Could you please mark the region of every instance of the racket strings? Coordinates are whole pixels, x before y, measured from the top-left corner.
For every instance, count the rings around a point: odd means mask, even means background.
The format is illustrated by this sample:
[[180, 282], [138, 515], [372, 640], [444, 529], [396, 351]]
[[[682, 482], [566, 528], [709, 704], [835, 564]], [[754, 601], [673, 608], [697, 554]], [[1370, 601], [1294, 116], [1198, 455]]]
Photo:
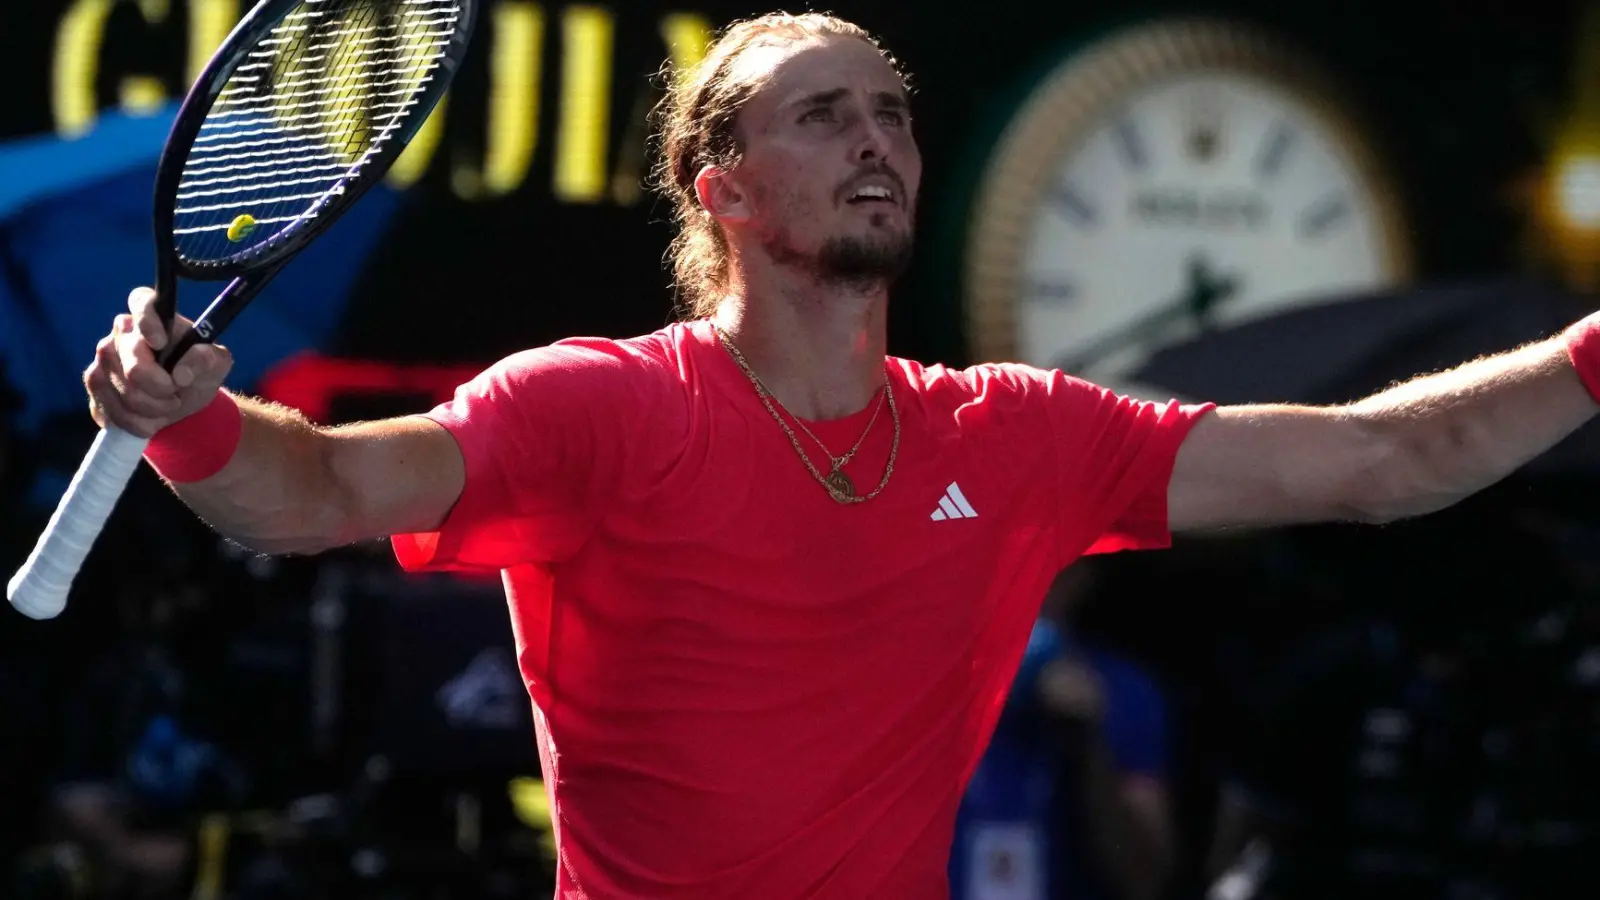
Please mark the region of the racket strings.
[[232, 73], [196, 136], [178, 188], [174, 234], [180, 255], [194, 262], [221, 262], [252, 251], [298, 222], [315, 217], [404, 126], [445, 59], [462, 15], [460, 0], [304, 0], [298, 9], [281, 20]]

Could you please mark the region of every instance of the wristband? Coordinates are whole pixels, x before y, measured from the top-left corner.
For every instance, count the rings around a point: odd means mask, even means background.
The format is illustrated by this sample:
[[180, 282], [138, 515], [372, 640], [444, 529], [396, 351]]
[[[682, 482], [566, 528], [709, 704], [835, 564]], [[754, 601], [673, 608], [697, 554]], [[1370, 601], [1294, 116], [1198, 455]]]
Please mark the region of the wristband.
[[153, 436], [146, 448], [144, 457], [155, 471], [170, 482], [177, 483], [198, 481], [218, 473], [235, 454], [242, 432], [242, 416], [236, 403], [229, 393], [219, 390], [213, 400], [201, 410], [163, 428]]

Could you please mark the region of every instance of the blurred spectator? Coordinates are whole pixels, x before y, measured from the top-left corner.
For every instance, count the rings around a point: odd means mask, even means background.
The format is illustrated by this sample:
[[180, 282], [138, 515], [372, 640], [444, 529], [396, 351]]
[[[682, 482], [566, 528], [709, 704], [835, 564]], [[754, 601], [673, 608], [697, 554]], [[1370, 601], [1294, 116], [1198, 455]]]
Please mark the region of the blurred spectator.
[[1169, 745], [1165, 701], [1154, 681], [1136, 663], [1075, 633], [1068, 621], [1084, 588], [1085, 569], [1073, 569], [1059, 579], [1031, 637], [1012, 692], [986, 754], [974, 774], [959, 814], [951, 860], [952, 900], [1152, 900], [1163, 895], [1174, 863], [1174, 826], [1167, 783]]
[[1213, 875], [1212, 900], [1260, 900], [1283, 898], [1435, 896], [1447, 866], [1442, 832], [1465, 815], [1466, 783], [1448, 767], [1464, 751], [1462, 659], [1442, 646], [1431, 650], [1408, 646], [1394, 624], [1380, 619], [1358, 623], [1291, 648], [1285, 663], [1270, 674], [1255, 702], [1256, 722], [1237, 750], [1233, 771], [1224, 790], [1210, 868]]
[[54, 764], [40, 836], [46, 844], [32, 853], [30, 881], [43, 882], [39, 866], [55, 870], [57, 879], [92, 885], [92, 896], [126, 898], [175, 896], [188, 880], [192, 864], [192, 825], [197, 812], [233, 805], [248, 787], [244, 773], [213, 743], [199, 736], [189, 696], [195, 671], [174, 653], [174, 635], [187, 602], [174, 595], [130, 592], [115, 598], [124, 617], [125, 639], [108, 658], [91, 668], [65, 710], [63, 751]]
[[1600, 801], [1592, 759], [1600, 740], [1600, 629], [1564, 580], [1562, 564], [1546, 545], [1510, 534], [1503, 523], [1462, 522], [1458, 531], [1436, 523], [1415, 535], [1387, 534], [1377, 581], [1364, 589], [1384, 610], [1292, 647], [1262, 685], [1254, 704], [1255, 725], [1237, 741], [1210, 859], [1211, 900], [1316, 900], [1359, 896], [1367, 900], [1499, 900], [1596, 895]]
[[0, 508], [9, 508], [13, 500], [12, 493], [18, 480], [17, 440], [14, 424], [15, 415], [21, 408], [21, 400], [7, 376], [5, 359], [0, 359]]
[[[0, 874], [8, 870], [8, 862], [20, 851], [31, 831], [37, 792], [35, 772], [44, 751], [40, 739], [49, 704], [42, 694], [37, 641], [30, 641], [19, 626], [23, 619], [8, 608], [0, 609], [0, 722], [0, 779], [0, 823]], [[22, 513], [22, 497], [29, 475], [27, 454], [14, 422], [22, 403], [7, 377], [5, 360], [0, 358], [0, 520], [7, 524], [0, 528], [0, 566], [8, 579], [13, 568], [25, 558], [32, 536], [30, 523]], [[4, 896], [4, 881], [0, 878], [0, 896]]]

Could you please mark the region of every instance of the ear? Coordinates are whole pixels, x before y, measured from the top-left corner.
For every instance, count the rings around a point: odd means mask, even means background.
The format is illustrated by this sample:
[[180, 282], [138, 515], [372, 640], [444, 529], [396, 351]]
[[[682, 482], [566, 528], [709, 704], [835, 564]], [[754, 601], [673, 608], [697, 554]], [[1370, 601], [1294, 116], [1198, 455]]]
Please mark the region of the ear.
[[731, 171], [720, 167], [706, 166], [697, 174], [694, 184], [697, 197], [701, 205], [715, 219], [722, 221], [735, 221], [747, 219], [751, 213], [748, 196], [736, 182]]

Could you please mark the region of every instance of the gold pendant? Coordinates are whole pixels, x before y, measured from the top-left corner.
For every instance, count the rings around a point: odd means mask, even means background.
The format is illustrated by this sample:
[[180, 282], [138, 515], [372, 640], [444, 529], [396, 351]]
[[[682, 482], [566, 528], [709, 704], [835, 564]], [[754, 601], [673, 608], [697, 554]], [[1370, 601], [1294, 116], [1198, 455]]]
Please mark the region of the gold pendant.
[[831, 495], [839, 502], [843, 503], [855, 496], [855, 492], [853, 484], [846, 474], [835, 467], [830, 473], [826, 480], [826, 484]]

